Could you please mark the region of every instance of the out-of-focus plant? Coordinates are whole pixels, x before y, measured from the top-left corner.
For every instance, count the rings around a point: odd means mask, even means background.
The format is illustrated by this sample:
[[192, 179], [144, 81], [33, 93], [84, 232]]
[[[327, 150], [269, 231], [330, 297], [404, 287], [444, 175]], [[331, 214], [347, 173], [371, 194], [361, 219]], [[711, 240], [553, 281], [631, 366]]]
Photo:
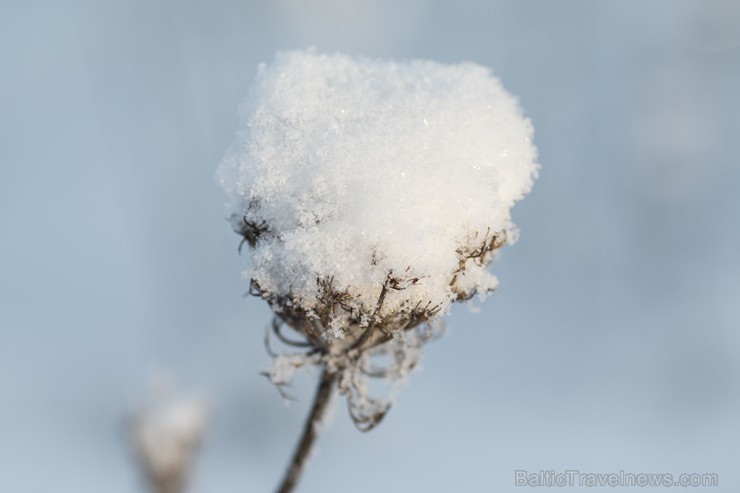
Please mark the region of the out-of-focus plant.
[[189, 482], [193, 460], [200, 445], [207, 418], [207, 406], [203, 398], [181, 394], [169, 383], [159, 379], [152, 387], [144, 400], [139, 404], [129, 418], [129, 436], [132, 448], [145, 482], [151, 493], [184, 493]]

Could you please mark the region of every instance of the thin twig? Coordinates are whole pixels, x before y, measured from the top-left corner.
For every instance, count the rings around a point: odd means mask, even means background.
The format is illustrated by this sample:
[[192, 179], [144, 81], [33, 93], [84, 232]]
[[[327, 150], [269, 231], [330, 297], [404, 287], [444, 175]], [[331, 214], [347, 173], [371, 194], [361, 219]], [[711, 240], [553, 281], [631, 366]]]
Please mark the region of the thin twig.
[[306, 420], [301, 438], [295, 450], [289, 466], [276, 493], [289, 493], [293, 491], [300, 477], [312, 449], [322, 422], [330, 403], [333, 389], [338, 376], [324, 367], [309, 415]]
[[382, 287], [376, 306], [367, 328], [362, 334], [352, 345], [349, 349], [361, 349], [364, 343], [369, 339], [373, 332], [377, 317], [383, 304], [387, 291], [389, 281], [387, 279]]

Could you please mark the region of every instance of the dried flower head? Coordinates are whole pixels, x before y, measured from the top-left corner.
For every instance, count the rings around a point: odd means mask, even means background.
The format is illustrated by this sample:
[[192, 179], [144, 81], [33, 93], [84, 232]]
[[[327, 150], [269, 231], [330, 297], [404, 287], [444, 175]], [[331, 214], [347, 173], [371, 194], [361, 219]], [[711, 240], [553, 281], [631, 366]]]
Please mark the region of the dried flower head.
[[130, 436], [134, 453], [152, 493], [181, 493], [185, 491], [190, 476], [192, 463], [201, 441], [207, 418], [207, 406], [202, 398], [182, 395], [174, 388], [171, 382], [164, 378], [158, 378], [153, 384], [147, 397], [135, 410], [130, 419]]
[[[486, 269], [497, 249], [517, 236], [509, 211], [530, 189], [538, 168], [530, 121], [523, 117], [517, 102], [484, 67], [470, 63], [447, 65], [426, 61], [394, 62], [320, 54], [312, 50], [280, 53], [270, 66], [260, 66], [256, 81], [240, 112], [242, 125], [220, 168], [219, 179], [231, 200], [233, 226], [251, 248], [250, 291], [268, 302], [278, 317], [272, 329], [280, 340], [307, 348], [306, 362], [319, 362], [341, 374], [339, 389], [357, 403], [366, 398], [359, 375], [403, 376], [416, 361], [419, 346], [434, 332], [428, 325], [450, 310], [451, 304], [493, 291], [498, 280]], [[371, 406], [350, 406], [357, 423], [374, 424]], [[381, 353], [395, 355], [383, 372], [370, 368], [370, 360]], [[304, 337], [296, 342], [281, 331], [284, 324]]]

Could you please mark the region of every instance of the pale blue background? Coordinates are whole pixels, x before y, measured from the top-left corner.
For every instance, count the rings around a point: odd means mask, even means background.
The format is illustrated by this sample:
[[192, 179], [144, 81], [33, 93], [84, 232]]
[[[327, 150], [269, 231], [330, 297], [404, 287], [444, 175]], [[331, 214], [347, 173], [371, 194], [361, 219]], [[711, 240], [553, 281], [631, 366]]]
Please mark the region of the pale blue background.
[[0, 492], [119, 493], [142, 490], [123, 442], [123, 417], [153, 371], [170, 371], [183, 385], [209, 394], [214, 413], [192, 492], [269, 492], [283, 470], [307, 406], [311, 382], [306, 377], [295, 384], [299, 402], [288, 408], [258, 372], [268, 364], [261, 338], [270, 313], [258, 300], [241, 298], [248, 285], [239, 275], [247, 259], [236, 255], [238, 240], [225, 220], [224, 199], [212, 176], [236, 128], [235, 110], [260, 62], [270, 60], [275, 50], [316, 45], [319, 49], [386, 57], [425, 57], [447, 62], [470, 60], [492, 67], [534, 120], [543, 173], [532, 195], [513, 212], [523, 235], [494, 265], [502, 286], [476, 316], [461, 307], [448, 320], [449, 334], [426, 348], [423, 363], [381, 427], [366, 436], [355, 431], [341, 405], [303, 482], [301, 492], [513, 491], [514, 469], [574, 468], [596, 472], [719, 472], [722, 492], [740, 489], [740, 6], [733, 1], [431, 1], [427, 0], [131, 1], [1, 1], [0, 6]]

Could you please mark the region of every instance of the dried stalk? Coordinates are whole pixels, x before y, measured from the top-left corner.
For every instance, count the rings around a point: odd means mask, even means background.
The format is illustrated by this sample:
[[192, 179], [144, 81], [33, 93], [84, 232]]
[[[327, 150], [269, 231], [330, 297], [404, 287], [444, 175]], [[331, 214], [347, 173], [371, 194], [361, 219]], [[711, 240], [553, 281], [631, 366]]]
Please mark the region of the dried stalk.
[[338, 377], [336, 373], [331, 372], [324, 367], [310, 412], [305, 423], [301, 438], [297, 445], [288, 468], [276, 493], [289, 493], [293, 491], [299, 479], [312, 450], [320, 428], [330, 403], [333, 390]]

